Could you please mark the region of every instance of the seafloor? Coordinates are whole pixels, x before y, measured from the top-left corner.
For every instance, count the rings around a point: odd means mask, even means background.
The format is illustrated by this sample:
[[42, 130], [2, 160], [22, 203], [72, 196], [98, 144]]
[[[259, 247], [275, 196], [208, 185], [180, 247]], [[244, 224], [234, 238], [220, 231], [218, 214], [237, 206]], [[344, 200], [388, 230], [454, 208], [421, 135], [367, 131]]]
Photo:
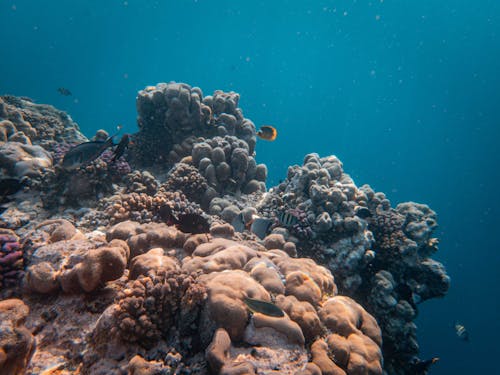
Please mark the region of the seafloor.
[[[256, 128], [238, 106], [239, 94], [217, 91], [206, 97], [199, 88], [173, 82], [149, 87], [137, 93], [138, 132], [131, 136], [133, 142], [121, 159], [112, 163], [113, 149], [106, 150], [98, 159], [71, 172], [59, 165], [70, 148], [88, 140], [67, 114], [48, 105], [37, 104], [28, 98], [8, 96], [0, 97], [0, 294], [0, 374], [425, 374], [429, 369], [420, 358], [415, 320], [420, 302], [445, 295], [450, 283], [443, 266], [431, 258], [439, 242], [432, 234], [437, 225], [437, 214], [426, 205], [410, 202], [393, 206], [383, 193], [373, 191], [368, 185], [356, 186], [336, 156], [305, 155], [303, 164], [290, 166], [285, 181], [267, 191], [267, 167], [255, 161]], [[247, 225], [257, 216], [273, 220], [269, 233], [263, 240], [250, 231], [237, 232], [231, 224], [239, 216]], [[286, 315], [275, 317], [250, 312], [243, 300], [247, 297], [274, 302]], [[165, 211], [174, 217], [193, 216], [209, 223], [207, 230], [187, 229], [166, 217]], [[284, 212], [294, 219], [286, 223], [279, 219]], [[106, 138], [102, 130], [95, 137]]]

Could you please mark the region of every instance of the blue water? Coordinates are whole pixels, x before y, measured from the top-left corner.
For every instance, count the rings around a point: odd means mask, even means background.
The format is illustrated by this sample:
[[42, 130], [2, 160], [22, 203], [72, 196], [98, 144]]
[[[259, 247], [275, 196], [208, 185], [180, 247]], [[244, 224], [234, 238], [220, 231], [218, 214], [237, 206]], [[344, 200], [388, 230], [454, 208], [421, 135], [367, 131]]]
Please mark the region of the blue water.
[[[498, 236], [500, 208], [498, 193], [500, 178], [499, 136], [500, 132], [500, 0], [339, 1], [166, 1], [0, 0], [0, 93], [28, 96], [67, 111], [89, 137], [100, 127], [111, 131], [120, 122], [129, 131], [136, 131], [135, 97], [138, 90], [159, 82], [178, 81], [201, 87], [206, 96], [216, 89], [239, 91], [244, 114], [258, 125], [274, 124], [280, 133], [275, 143], [258, 142], [257, 161], [267, 163], [270, 173], [269, 187], [285, 177], [287, 165], [301, 163], [305, 153], [337, 154], [358, 185], [368, 183], [377, 190], [386, 192], [393, 204], [409, 200], [426, 203], [439, 213], [441, 247], [436, 258], [443, 262], [452, 278], [452, 287], [446, 298], [423, 303], [418, 321], [422, 358], [438, 356], [442, 359], [432, 370], [432, 374], [493, 374], [497, 370], [500, 299], [499, 286], [500, 250]], [[470, 330], [471, 342], [467, 344], [456, 339], [452, 325], [457, 318]], [[64, 97], [55, 90], [62, 86], [71, 90], [74, 96]]]

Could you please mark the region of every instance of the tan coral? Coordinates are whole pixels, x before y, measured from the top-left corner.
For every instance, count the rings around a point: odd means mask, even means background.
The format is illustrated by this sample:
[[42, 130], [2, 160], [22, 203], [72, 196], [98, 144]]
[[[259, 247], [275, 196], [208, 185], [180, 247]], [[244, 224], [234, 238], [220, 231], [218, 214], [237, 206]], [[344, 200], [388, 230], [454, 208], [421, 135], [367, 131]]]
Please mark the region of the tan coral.
[[[82, 255], [75, 255], [75, 260], [70, 258], [66, 267], [73, 265], [71, 268], [62, 270], [59, 277], [63, 291], [73, 293], [82, 291], [87, 292], [93, 291], [106, 282], [117, 279], [122, 276], [127, 264], [128, 258], [128, 247], [122, 240], [113, 240], [108, 246], [102, 247], [89, 251]], [[76, 259], [77, 264], [73, 264]]]
[[242, 340], [245, 327], [247, 323], [249, 312], [243, 301], [245, 297], [253, 298], [270, 301], [270, 296], [263, 286], [258, 283], [245, 272], [240, 270], [231, 270], [233, 271], [216, 272], [200, 276], [200, 281], [206, 284], [208, 294], [207, 305], [209, 316], [216, 322], [217, 326], [225, 328], [232, 340], [237, 341]]
[[227, 240], [222, 238], [217, 238], [210, 242], [199, 246], [194, 250], [192, 259], [186, 260], [183, 265], [183, 270], [189, 273], [201, 270], [206, 273], [237, 269], [242, 269], [249, 260], [256, 255], [256, 251], [248, 247], [241, 245], [236, 242]]
[[51, 293], [57, 291], [60, 287], [63, 291], [71, 293], [86, 292], [91, 292], [109, 281], [117, 279], [123, 275], [129, 256], [129, 247], [124, 241], [116, 239], [112, 241], [106, 246], [95, 248], [95, 245], [88, 241], [75, 240], [69, 241], [60, 241], [37, 249], [32, 258], [32, 264], [28, 267], [25, 279], [25, 284], [28, 289], [40, 293]]
[[140, 275], [151, 276], [159, 271], [167, 272], [177, 270], [181, 270], [177, 259], [169, 256], [165, 256], [163, 248], [155, 248], [148, 251], [147, 253], [137, 256], [130, 261], [130, 268], [129, 279], [137, 279]]
[[310, 341], [316, 337], [322, 334], [323, 331], [321, 323], [315, 308], [308, 301], [299, 301], [294, 295], [286, 296], [281, 295], [276, 297], [276, 304], [287, 313], [293, 321], [297, 322], [301, 328], [305, 337], [306, 341]]
[[344, 375], [347, 373], [340, 367], [330, 358], [329, 354], [330, 350], [328, 344], [322, 339], [318, 339], [311, 345], [311, 349], [312, 359], [313, 363], [318, 366], [321, 371], [321, 375]]
[[256, 312], [253, 316], [253, 323], [256, 328], [269, 327], [282, 334], [286, 336], [290, 344], [304, 345], [305, 339], [302, 331], [300, 327], [296, 322], [292, 321], [289, 317], [285, 315], [284, 317], [278, 318], [267, 316]]
[[128, 375], [155, 375], [164, 372], [170, 370], [164, 366], [162, 362], [156, 361], [148, 361], [143, 358], [139, 355], [135, 355], [129, 362], [128, 367]]
[[125, 221], [114, 226], [108, 231], [106, 237], [108, 241], [115, 238], [126, 240], [129, 247], [132, 258], [145, 253], [149, 250], [156, 247], [160, 247], [164, 249], [182, 248], [189, 235], [181, 232], [174, 227], [161, 223], [155, 223], [141, 224], [130, 221]]
[[63, 219], [53, 219], [51, 220], [46, 220], [36, 226], [35, 229], [40, 229], [46, 227], [48, 227], [45, 229], [49, 235], [48, 239], [50, 243], [61, 241], [70, 240], [80, 240], [85, 238], [81, 231], [77, 230], [73, 224], [67, 220]]
[[316, 343], [318, 363], [313, 357], [313, 361], [321, 368], [330, 364], [321, 353], [326, 346], [328, 352], [332, 351], [335, 365], [342, 368], [347, 374], [382, 374], [382, 356], [380, 347], [382, 342], [380, 329], [375, 319], [353, 300], [344, 296], [336, 296], [325, 302], [319, 313], [320, 318], [327, 329], [331, 332], [326, 341], [318, 340]]
[[0, 301], [0, 373], [5, 374], [18, 375], [25, 374], [27, 366], [35, 349], [35, 338], [31, 333], [24, 325], [26, 319], [29, 313], [29, 309], [27, 305], [19, 299], [9, 299]]

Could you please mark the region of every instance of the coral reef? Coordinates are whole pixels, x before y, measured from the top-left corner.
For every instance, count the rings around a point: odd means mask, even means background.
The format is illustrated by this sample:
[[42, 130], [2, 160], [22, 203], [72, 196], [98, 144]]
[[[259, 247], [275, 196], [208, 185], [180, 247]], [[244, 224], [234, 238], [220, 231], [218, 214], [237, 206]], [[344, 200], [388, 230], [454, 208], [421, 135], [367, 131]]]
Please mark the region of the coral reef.
[[[218, 91], [205, 98], [199, 88], [175, 82], [148, 87], [137, 95], [139, 132], [131, 136], [134, 141], [125, 157], [113, 162], [111, 149], [80, 169], [71, 171], [60, 169], [60, 162], [71, 146], [87, 140], [66, 114], [24, 98], [0, 97], [0, 138], [2, 177], [22, 181], [23, 190], [10, 195], [0, 219], [0, 228], [0, 289], [4, 298], [22, 293], [23, 301], [0, 301], [0, 372], [108, 374], [207, 373], [232, 374], [354, 374], [411, 373], [419, 351], [414, 320], [421, 302], [446, 295], [450, 281], [442, 265], [430, 257], [437, 251], [438, 240], [433, 236], [438, 216], [426, 205], [409, 202], [393, 206], [383, 193], [375, 192], [367, 185], [357, 187], [336, 156], [306, 155], [302, 166], [290, 166], [285, 181], [266, 192], [267, 167], [255, 160], [256, 133], [254, 124], [243, 116], [237, 93]], [[249, 231], [230, 225], [239, 214], [248, 228], [256, 216], [272, 219], [270, 231], [262, 240]], [[248, 298], [274, 304], [284, 315], [277, 317], [249, 311]], [[201, 234], [189, 234], [180, 224], [179, 218], [192, 215], [207, 221]], [[108, 133], [98, 130], [93, 139], [106, 140]], [[35, 351], [33, 334], [39, 342]]]
[[[173, 187], [180, 187], [187, 197], [207, 207], [212, 199], [225, 193], [242, 192], [246, 194], [265, 190], [265, 181], [268, 173], [265, 165], [257, 165], [253, 156], [256, 142], [255, 127], [251, 121], [243, 117], [242, 112], [238, 107], [239, 95], [233, 92], [227, 93], [216, 91], [213, 96], [203, 97], [201, 90], [182, 83], [170, 82], [147, 88], [139, 93], [137, 100], [139, 131], [135, 136], [136, 144], [131, 150], [135, 162], [140, 165], [171, 166], [179, 162], [171, 173], [167, 183]], [[183, 164], [193, 164], [194, 169]], [[186, 179], [191, 183], [186, 185]]]

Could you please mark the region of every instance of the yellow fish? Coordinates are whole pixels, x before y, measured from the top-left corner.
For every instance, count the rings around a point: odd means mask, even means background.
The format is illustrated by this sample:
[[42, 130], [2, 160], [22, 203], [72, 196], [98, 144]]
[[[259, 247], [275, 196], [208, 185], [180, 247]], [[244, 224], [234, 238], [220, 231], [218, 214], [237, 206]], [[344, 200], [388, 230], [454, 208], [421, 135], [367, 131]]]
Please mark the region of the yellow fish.
[[261, 127], [257, 133], [257, 136], [262, 139], [270, 141], [274, 141], [276, 139], [277, 135], [277, 131], [273, 126], [265, 125], [263, 126], [261, 126]]

